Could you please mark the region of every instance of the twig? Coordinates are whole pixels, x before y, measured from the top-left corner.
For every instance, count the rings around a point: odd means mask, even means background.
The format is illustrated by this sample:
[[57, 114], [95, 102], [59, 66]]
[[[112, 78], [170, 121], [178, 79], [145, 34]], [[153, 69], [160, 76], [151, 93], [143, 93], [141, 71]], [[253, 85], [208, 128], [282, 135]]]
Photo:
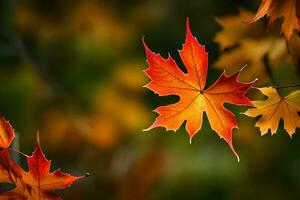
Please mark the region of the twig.
[[300, 76], [300, 57], [297, 62], [296, 68], [298, 76]]
[[269, 60], [268, 54], [266, 54], [263, 56], [263, 60], [266, 71], [269, 76], [271, 83], [274, 84], [275, 82], [273, 74], [271, 68]]
[[289, 88], [296, 87], [300, 87], [300, 84], [290, 84], [288, 85], [278, 86], [274, 86], [274, 88], [278, 89]]

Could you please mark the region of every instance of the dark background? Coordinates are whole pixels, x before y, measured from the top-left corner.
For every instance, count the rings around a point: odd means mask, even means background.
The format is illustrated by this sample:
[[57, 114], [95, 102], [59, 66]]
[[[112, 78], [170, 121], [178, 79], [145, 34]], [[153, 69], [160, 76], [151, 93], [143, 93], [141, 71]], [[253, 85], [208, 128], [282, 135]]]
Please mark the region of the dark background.
[[[70, 188], [57, 192], [65, 199], [300, 199], [300, 181], [300, 143], [299, 128], [291, 141], [281, 123], [277, 134], [273, 136], [268, 135], [261, 137], [258, 128], [254, 128], [255, 120], [238, 114], [246, 109], [245, 107], [228, 106], [237, 114], [240, 130], [234, 130], [233, 141], [241, 159], [239, 164], [225, 142], [211, 130], [206, 117], [202, 130], [195, 136], [191, 145], [187, 134], [183, 127], [175, 133], [159, 128], [146, 132], [141, 131], [150, 125], [156, 116], [151, 110], [161, 105], [176, 101], [177, 97], [159, 97], [148, 90], [141, 87], [149, 81], [142, 71], [147, 68], [144, 51], [141, 41], [143, 35], [152, 50], [166, 56], [168, 52], [182, 65], [177, 52], [185, 38], [185, 19], [189, 17], [192, 31], [209, 53], [208, 85], [214, 82], [222, 71], [214, 69], [212, 65], [220, 55], [218, 45], [213, 42], [213, 36], [222, 29], [215, 21], [215, 17], [219, 17], [237, 14], [240, 7], [255, 11], [259, 6], [260, 1], [214, 0], [149, 0], [143, 1], [129, 0], [125, 1], [67, 0], [41, 1], [1, 0], [0, 7], [0, 112], [14, 126], [17, 136], [13, 146], [30, 155], [35, 146], [36, 131], [40, 131], [41, 143], [47, 158], [52, 160], [52, 170], [59, 168], [74, 175], [92, 174], [88, 178], [75, 183]], [[289, 80], [288, 63], [283, 63], [279, 67], [284, 73], [280, 73], [279, 85], [281, 80]], [[15, 156], [26, 170], [26, 160], [21, 156]]]

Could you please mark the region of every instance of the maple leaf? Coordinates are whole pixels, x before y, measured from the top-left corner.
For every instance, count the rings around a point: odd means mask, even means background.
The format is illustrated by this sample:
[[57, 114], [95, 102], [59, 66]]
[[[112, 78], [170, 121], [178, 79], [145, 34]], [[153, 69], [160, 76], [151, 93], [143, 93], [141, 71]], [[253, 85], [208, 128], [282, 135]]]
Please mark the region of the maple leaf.
[[265, 87], [263, 88], [258, 88], [264, 95], [268, 97], [266, 100], [258, 101], [253, 101], [255, 108], [251, 108], [247, 110], [244, 114], [251, 117], [256, 117], [262, 115], [260, 119], [257, 121], [255, 126], [259, 127], [262, 135], [267, 134], [270, 128], [272, 136], [277, 131], [280, 120], [283, 119], [284, 123], [284, 127], [288, 134], [292, 137], [297, 127], [300, 127], [300, 118], [298, 112], [300, 112], [300, 90], [296, 90], [285, 97], [280, 96], [275, 88], [269, 87]]
[[215, 35], [214, 41], [220, 45], [221, 55], [213, 65], [215, 67], [219, 69], [225, 69], [230, 73], [237, 71], [239, 67], [246, 64], [248, 65], [243, 74], [239, 77], [241, 81], [247, 81], [252, 80], [257, 77], [259, 83], [267, 82], [269, 78], [266, 69], [264, 58], [268, 58], [269, 64], [273, 66], [277, 65], [281, 60], [289, 58], [288, 57], [285, 40], [280, 37], [274, 36], [272, 32], [265, 33], [264, 29], [261, 23], [247, 25], [241, 22], [244, 20], [249, 18], [254, 14], [244, 9], [239, 9], [239, 13], [235, 15], [218, 18], [216, 18], [217, 23], [222, 27], [222, 30]]
[[5, 120], [1, 115], [0, 117], [0, 148], [5, 149], [9, 147], [15, 136], [14, 137], [14, 132], [12, 127], [9, 123], [9, 122]]
[[[11, 158], [7, 149], [4, 149], [4, 150], [0, 152], [0, 179], [1, 183], [14, 183], [18, 180], [16, 180], [19, 176], [18, 169], [20, 168]], [[0, 199], [2, 198], [2, 194], [1, 193]]]
[[189, 134], [191, 142], [194, 135], [201, 129], [203, 117], [203, 113], [205, 112], [213, 130], [222, 138], [226, 141], [233, 152], [239, 160], [238, 156], [233, 147], [232, 142], [232, 129], [237, 127], [237, 122], [233, 114], [228, 110], [224, 108], [223, 104], [228, 103], [238, 105], [252, 105], [251, 101], [244, 95], [254, 82], [246, 83], [239, 82], [237, 79], [239, 71], [229, 77], [224, 71], [217, 81], [206, 90], [205, 88], [208, 65], [208, 56], [204, 46], [201, 46], [195, 37], [191, 33], [189, 25], [189, 21], [187, 18], [186, 25], [186, 39], [182, 50], [178, 52], [187, 70], [187, 73], [182, 72], [172, 57], [170, 56], [166, 59], [155, 53], [150, 50], [143, 39], [143, 43], [146, 51], [147, 61], [150, 67], [144, 72], [152, 81], [145, 86], [156, 93], [162, 96], [171, 95], [176, 95], [181, 98], [177, 103], [165, 106], [158, 107], [155, 111], [159, 114], [155, 121], [147, 130], [157, 127], [164, 127], [168, 130], [178, 130], [184, 121], [186, 121], [186, 129]]
[[263, 26], [262, 23], [256, 23], [247, 25], [241, 21], [251, 18], [252, 17], [254, 13], [242, 8], [239, 8], [239, 10], [238, 14], [221, 17], [216, 17], [215, 20], [220, 26], [223, 29], [217, 33], [214, 38], [214, 41], [218, 43], [220, 45], [220, 49], [223, 50], [229, 47], [231, 47], [237, 44], [241, 39], [246, 38], [258, 38], [265, 34], [265, 31]]
[[7, 150], [3, 150], [0, 155], [0, 166], [1, 174], [0, 172], [1, 181], [11, 183], [17, 186], [13, 189], [4, 193], [0, 195], [0, 200], [9, 199], [13, 199], [46, 200], [51, 200], [62, 199], [54, 193], [54, 190], [63, 189], [71, 185], [75, 181], [79, 179], [85, 178], [87, 176], [83, 176], [75, 177], [70, 175], [66, 173], [62, 173], [59, 169], [51, 173], [49, 173], [51, 161], [47, 160], [44, 155], [40, 146], [39, 139], [37, 139], [37, 146], [33, 154], [27, 158], [27, 160], [29, 171], [25, 171], [18, 165], [14, 161], [11, 157]]
[[275, 20], [279, 18], [283, 18], [282, 24], [281, 26], [281, 30], [287, 40], [289, 40], [295, 29], [299, 34], [300, 28], [300, 22], [299, 18], [300, 8], [300, 2], [297, 0], [262, 0], [261, 4], [256, 14], [253, 18], [253, 19], [249, 21], [249, 23], [253, 23], [261, 18], [266, 15], [270, 18], [269, 21], [269, 27], [272, 25]]

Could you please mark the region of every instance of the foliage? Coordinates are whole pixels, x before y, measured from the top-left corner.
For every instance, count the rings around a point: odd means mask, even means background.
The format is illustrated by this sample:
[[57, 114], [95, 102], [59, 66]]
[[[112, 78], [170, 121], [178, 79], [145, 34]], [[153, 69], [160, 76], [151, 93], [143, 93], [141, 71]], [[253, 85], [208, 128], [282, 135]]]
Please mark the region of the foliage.
[[[158, 128], [143, 133], [142, 131], [154, 118], [150, 111], [159, 105], [167, 106], [179, 101], [179, 96], [171, 95], [158, 97], [149, 90], [142, 87], [148, 81], [143, 72], [147, 65], [143, 46], [139, 39], [144, 35], [148, 44], [166, 57], [169, 50], [179, 69], [185, 74], [185, 66], [176, 50], [183, 41], [185, 33], [183, 25], [188, 16], [193, 22], [193, 32], [208, 53], [210, 64], [207, 68], [206, 85], [212, 86], [224, 69], [230, 76], [246, 65], [237, 78], [244, 83], [257, 79], [254, 90], [251, 86], [246, 95], [249, 99], [263, 101], [268, 100], [256, 88], [272, 87], [276, 89], [279, 96], [285, 97], [297, 90], [300, 82], [300, 46], [299, 31], [294, 29], [288, 41], [281, 28], [289, 20], [284, 16], [279, 16], [281, 7], [276, 4], [292, 5], [295, 1], [273, 0], [265, 17], [254, 22], [255, 13], [259, 6], [260, 1], [179, 0], [107, 1], [90, 0], [84, 1], [75, 0], [71, 1], [20, 1], [2, 0], [0, 6], [0, 113], [14, 125], [15, 139], [10, 143], [12, 135], [0, 128], [1, 146], [9, 146], [7, 151], [11, 160], [24, 172], [29, 173], [27, 157], [23, 152], [32, 152], [32, 147], [37, 146], [31, 134], [39, 131], [44, 153], [54, 160], [51, 164], [49, 173], [60, 167], [71, 174], [80, 174], [84, 171], [92, 172], [89, 177], [67, 189], [54, 192], [63, 199], [228, 199], [299, 199], [300, 135], [297, 126], [292, 141], [285, 130], [286, 122], [282, 118], [276, 126], [276, 135], [260, 137], [260, 130], [253, 125], [264, 116], [250, 117], [238, 114], [245, 111], [245, 107], [224, 103], [224, 108], [232, 112], [238, 123], [238, 129], [231, 130], [235, 148], [242, 159], [240, 163], [236, 163], [225, 142], [216, 138], [220, 137], [213, 129], [204, 111], [200, 134], [195, 133], [192, 146], [187, 142], [184, 127], [178, 129], [176, 134], [163, 134], [163, 130]], [[15, 184], [3, 183], [7, 175], [0, 174], [0, 198], [4, 192], [13, 191]]]
[[281, 26], [281, 30], [287, 40], [290, 40], [291, 36], [295, 29], [299, 34], [300, 30], [300, 26], [299, 25], [300, 21], [299, 17], [300, 7], [299, 3], [300, 4], [298, 0], [262, 0], [260, 7], [254, 17], [249, 23], [253, 23], [261, 18], [266, 15], [270, 18], [269, 21], [269, 27], [271, 27], [275, 20], [279, 18], [283, 18], [283, 21]]
[[6, 183], [10, 183], [15, 185], [15, 188], [0, 195], [0, 199], [29, 199], [36, 200], [49, 199], [47, 200], [56, 199], [60, 199], [60, 197], [55, 194], [53, 190], [63, 189], [71, 185], [75, 181], [81, 179], [86, 177], [84, 176], [75, 177], [68, 174], [64, 173], [59, 169], [51, 173], [49, 173], [51, 162], [45, 158], [40, 145], [39, 136], [37, 136], [37, 146], [31, 157], [24, 154], [27, 158], [28, 167], [29, 171], [25, 171], [14, 161], [9, 152], [10, 143], [13, 141], [14, 136], [14, 132], [10, 124], [1, 117], [1, 129], [2, 133], [0, 137], [5, 145], [0, 144], [3, 149], [0, 153], [0, 181]]
[[170, 95], [176, 95], [180, 97], [180, 101], [174, 104], [157, 108], [155, 112], [159, 113], [159, 117], [155, 121], [148, 130], [160, 126], [166, 127], [169, 130], [177, 131], [184, 121], [186, 121], [186, 129], [190, 136], [190, 141], [197, 132], [201, 129], [204, 111], [206, 113], [212, 128], [222, 138], [226, 141], [238, 160], [240, 160], [232, 145], [232, 129], [237, 127], [237, 120], [231, 112], [224, 108], [223, 104], [228, 103], [238, 105], [246, 105], [251, 106], [252, 104], [248, 98], [244, 95], [253, 83], [242, 83], [237, 80], [239, 72], [229, 76], [224, 72], [216, 82], [206, 89], [205, 88], [208, 64], [208, 56], [204, 46], [200, 45], [195, 37], [191, 34], [188, 18], [186, 24], [186, 39], [182, 49], [179, 53], [187, 71], [186, 75], [180, 70], [174, 60], [169, 56], [167, 60], [150, 51], [145, 42], [143, 41], [145, 48], [149, 67], [146, 71], [146, 73], [152, 81], [145, 86], [161, 96]]
[[267, 133], [270, 128], [271, 134], [275, 134], [277, 131], [279, 122], [282, 118], [284, 122], [284, 127], [289, 135], [292, 137], [297, 127], [300, 127], [300, 118], [298, 112], [300, 112], [300, 91], [298, 90], [294, 91], [285, 97], [279, 95], [275, 88], [269, 87], [263, 88], [258, 88], [264, 95], [268, 97], [266, 100], [260, 101], [254, 101], [253, 103], [255, 107], [247, 110], [244, 114], [251, 117], [256, 117], [262, 114], [262, 117], [257, 121], [256, 126], [260, 128], [261, 134], [263, 135]]
[[286, 41], [276, 33], [278, 29], [266, 31], [262, 23], [258, 22], [253, 24], [246, 24], [241, 22], [250, 18], [254, 13], [244, 9], [239, 9], [239, 13], [236, 15], [221, 17], [216, 17], [216, 21], [223, 29], [215, 35], [214, 40], [220, 47], [221, 55], [213, 65], [218, 69], [225, 69], [231, 74], [241, 66], [247, 64], [247, 68], [245, 69], [245, 73], [241, 74], [241, 80], [248, 81], [258, 77], [257, 83], [266, 84], [272, 77], [271, 71], [283, 61], [293, 65], [299, 68], [298, 64], [299, 62], [299, 54], [297, 50], [300, 44], [300, 40], [298, 36], [292, 35], [288, 44], [289, 49], [287, 52]]

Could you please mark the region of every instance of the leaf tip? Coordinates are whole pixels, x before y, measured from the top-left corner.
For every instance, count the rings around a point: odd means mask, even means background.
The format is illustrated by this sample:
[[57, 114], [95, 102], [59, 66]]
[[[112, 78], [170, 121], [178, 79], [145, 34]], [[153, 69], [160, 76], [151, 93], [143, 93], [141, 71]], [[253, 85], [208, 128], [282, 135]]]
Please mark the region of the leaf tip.
[[241, 112], [238, 114], [242, 114], [245, 115], [245, 112]]
[[147, 128], [142, 130], [144, 132], [150, 131], [152, 129], [156, 127], [152, 124], [151, 126]]
[[294, 132], [291, 132], [287, 131], [288, 135], [289, 135], [291, 140], [293, 140], [293, 138]]
[[190, 29], [189, 24], [189, 17], [187, 17], [186, 20], [186, 29], [189, 30]]
[[227, 143], [233, 153], [237, 159], [238, 162], [240, 162], [240, 160], [239, 156], [235, 150], [232, 143], [232, 140], [224, 137], [222, 137]]
[[37, 131], [36, 140], [37, 143], [40, 147], [40, 136], [39, 131]]
[[251, 82], [254, 83], [260, 79], [256, 78]]
[[76, 176], [75, 179], [76, 180], [78, 180], [86, 178], [90, 176], [90, 172], [86, 172], [85, 175], [80, 176]]
[[145, 41], [145, 36], [143, 34], [142, 39], [142, 43], [146, 51], [146, 52], [150, 50], [149, 49]]
[[144, 41], [145, 35], [143, 35], [142, 38], [142, 42], [144, 45], [145, 39]]
[[190, 28], [190, 22], [189, 17], [187, 17], [186, 22], [186, 39], [191, 36], [192, 38], [192, 34]]
[[239, 71], [241, 72], [242, 71], [248, 66], [247, 62]]

